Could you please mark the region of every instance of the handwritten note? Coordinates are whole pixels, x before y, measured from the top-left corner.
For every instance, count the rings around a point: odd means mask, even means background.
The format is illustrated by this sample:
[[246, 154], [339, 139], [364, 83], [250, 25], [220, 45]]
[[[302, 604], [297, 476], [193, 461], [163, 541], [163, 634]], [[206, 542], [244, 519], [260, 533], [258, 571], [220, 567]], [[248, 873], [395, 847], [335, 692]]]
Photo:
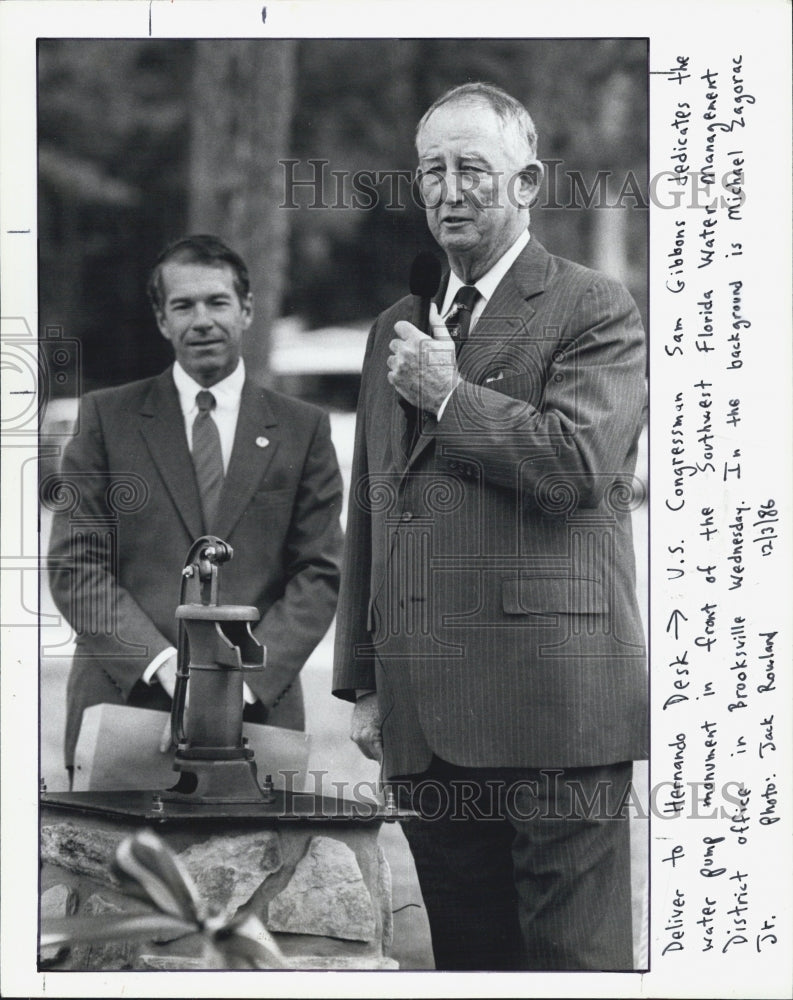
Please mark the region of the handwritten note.
[[784, 779], [790, 753], [789, 726], [780, 727], [789, 709], [790, 613], [779, 599], [779, 585], [787, 580], [791, 525], [784, 455], [774, 451], [774, 436], [781, 434], [780, 379], [775, 369], [775, 328], [766, 267], [775, 219], [767, 216], [767, 151], [757, 139], [772, 111], [756, 53], [747, 58], [737, 36], [733, 48], [674, 53], [665, 66], [654, 66], [652, 97], [655, 159], [651, 289], [651, 435], [653, 519], [653, 741], [651, 798], [654, 887], [650, 968], [663, 974], [701, 975], [703, 983], [734, 965], [737, 975], [778, 964], [789, 945], [790, 925], [781, 869], [772, 859], [788, 859], [790, 790]]

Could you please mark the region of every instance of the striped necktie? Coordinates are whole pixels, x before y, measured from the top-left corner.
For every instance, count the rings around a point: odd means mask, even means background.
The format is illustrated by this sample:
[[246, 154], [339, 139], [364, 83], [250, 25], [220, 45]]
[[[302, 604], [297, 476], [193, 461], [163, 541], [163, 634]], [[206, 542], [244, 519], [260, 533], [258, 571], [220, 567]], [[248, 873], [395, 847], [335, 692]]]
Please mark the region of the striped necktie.
[[217, 404], [214, 395], [205, 389], [196, 394], [196, 403], [199, 411], [194, 420], [192, 428], [192, 456], [203, 510], [205, 531], [211, 531], [217, 511], [224, 477], [223, 461], [218, 428], [210, 413]]

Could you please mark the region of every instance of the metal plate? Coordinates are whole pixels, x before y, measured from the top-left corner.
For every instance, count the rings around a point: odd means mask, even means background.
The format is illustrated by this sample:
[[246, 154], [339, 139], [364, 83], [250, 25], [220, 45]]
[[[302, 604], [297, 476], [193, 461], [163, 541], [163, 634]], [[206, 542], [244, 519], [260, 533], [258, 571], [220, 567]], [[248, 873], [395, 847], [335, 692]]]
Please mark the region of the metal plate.
[[186, 822], [214, 822], [220, 819], [248, 822], [276, 821], [281, 822], [335, 823], [387, 822], [414, 817], [413, 811], [385, 807], [373, 801], [354, 801], [299, 792], [274, 790], [271, 801], [213, 802], [168, 798], [169, 792], [162, 790], [124, 791], [47, 792], [40, 796], [41, 805], [89, 814], [123, 818], [161, 824]]

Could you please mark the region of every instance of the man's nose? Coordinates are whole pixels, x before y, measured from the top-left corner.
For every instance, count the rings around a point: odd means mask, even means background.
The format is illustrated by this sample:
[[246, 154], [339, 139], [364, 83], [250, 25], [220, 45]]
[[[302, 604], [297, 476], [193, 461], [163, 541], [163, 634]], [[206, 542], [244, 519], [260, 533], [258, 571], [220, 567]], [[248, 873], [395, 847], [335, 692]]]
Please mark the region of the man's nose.
[[202, 330], [211, 328], [213, 321], [211, 314], [204, 303], [196, 303], [193, 313], [192, 325], [195, 329]]
[[444, 195], [444, 202], [448, 204], [458, 204], [463, 201], [463, 197], [467, 189], [464, 176], [461, 171], [450, 170], [445, 174]]

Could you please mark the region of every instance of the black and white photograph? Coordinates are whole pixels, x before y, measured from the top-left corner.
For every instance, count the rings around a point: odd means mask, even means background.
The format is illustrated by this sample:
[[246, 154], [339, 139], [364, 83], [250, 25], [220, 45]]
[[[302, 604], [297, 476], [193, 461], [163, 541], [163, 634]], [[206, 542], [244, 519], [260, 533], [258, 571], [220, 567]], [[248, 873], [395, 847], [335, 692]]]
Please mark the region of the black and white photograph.
[[[75, 632], [75, 652], [43, 651], [42, 743], [65, 757], [44, 767], [47, 813], [68, 823], [67, 849], [56, 822], [45, 825], [46, 894], [65, 886], [61, 869], [73, 863], [74, 805], [130, 813], [118, 836], [142, 816], [138, 794], [102, 799], [101, 791], [163, 788], [141, 763], [162, 753], [185, 789], [162, 797], [162, 836], [191, 816], [187, 848], [197, 886], [225, 911], [241, 901], [275, 934], [286, 967], [470, 970], [621, 970], [634, 968], [632, 868], [640, 943], [648, 824], [636, 825], [632, 856], [628, 812], [632, 763], [647, 759], [648, 685], [631, 524], [636, 517], [646, 607], [646, 487], [635, 466], [646, 427], [646, 305], [647, 39], [517, 40], [40, 40], [38, 49], [40, 310], [46, 329], [73, 331], [80, 349], [79, 393], [53, 399], [48, 414], [68, 440], [39, 489], [50, 523], [48, 582], [53, 604]], [[313, 748], [288, 784], [343, 786], [354, 803], [379, 783], [404, 817], [389, 837], [401, 881], [388, 892], [388, 856], [368, 886], [353, 852], [340, 883], [327, 821], [293, 847], [272, 819], [294, 811], [264, 733], [255, 768], [273, 773], [276, 801], [242, 806], [259, 787], [248, 760], [224, 760], [241, 738], [243, 721], [305, 734]], [[219, 620], [254, 605], [251, 633], [267, 657], [262, 669], [189, 678], [185, 747], [172, 743], [170, 713], [180, 672], [177, 608], [188, 606], [181, 584], [185, 565], [217, 578]], [[201, 967], [201, 937], [124, 953], [128, 968]], [[260, 845], [282, 857], [277, 879], [229, 862], [252, 823], [268, 831]], [[185, 618], [187, 649], [207, 643], [198, 626]], [[75, 949], [81, 967], [114, 968], [111, 962]], [[55, 782], [66, 775], [83, 796], [55, 796]], [[143, 708], [151, 745], [137, 750]], [[359, 821], [376, 838], [381, 812]], [[234, 553], [213, 564], [218, 538]], [[614, 209], [597, 211], [591, 202], [611, 197]], [[237, 808], [248, 825], [232, 833]]]
[[[25, 658], [25, 696], [4, 656], [4, 757], [24, 755], [25, 844], [24, 965], [10, 974], [33, 995], [247, 996], [369, 990], [372, 995], [550, 995], [785, 996], [791, 872], [789, 679], [774, 662], [789, 653], [790, 538], [788, 336], [767, 385], [783, 418], [771, 436], [761, 425], [760, 337], [789, 295], [789, 241], [768, 268], [774, 291], [762, 301], [757, 236], [771, 192], [757, 182], [767, 130], [757, 107], [790, 70], [757, 65], [758, 41], [726, 33], [711, 55], [649, 21], [608, 17], [565, 31], [558, 10], [547, 25], [490, 21], [481, 33], [438, 2], [418, 30], [415, 4], [341, 5], [355, 31], [329, 19], [335, 4], [234, 5], [225, 24], [216, 5], [131, 3], [115, 23], [101, 4], [65, 4], [91, 19], [26, 22], [25, 196], [16, 208], [3, 184], [4, 291], [21, 274], [3, 312], [4, 605]], [[325, 9], [310, 28], [291, 15]], [[3, 97], [5, 162], [12, 115]], [[780, 24], [780, 4], [767, 3], [766, 22]], [[23, 708], [9, 727], [9, 690]]]

